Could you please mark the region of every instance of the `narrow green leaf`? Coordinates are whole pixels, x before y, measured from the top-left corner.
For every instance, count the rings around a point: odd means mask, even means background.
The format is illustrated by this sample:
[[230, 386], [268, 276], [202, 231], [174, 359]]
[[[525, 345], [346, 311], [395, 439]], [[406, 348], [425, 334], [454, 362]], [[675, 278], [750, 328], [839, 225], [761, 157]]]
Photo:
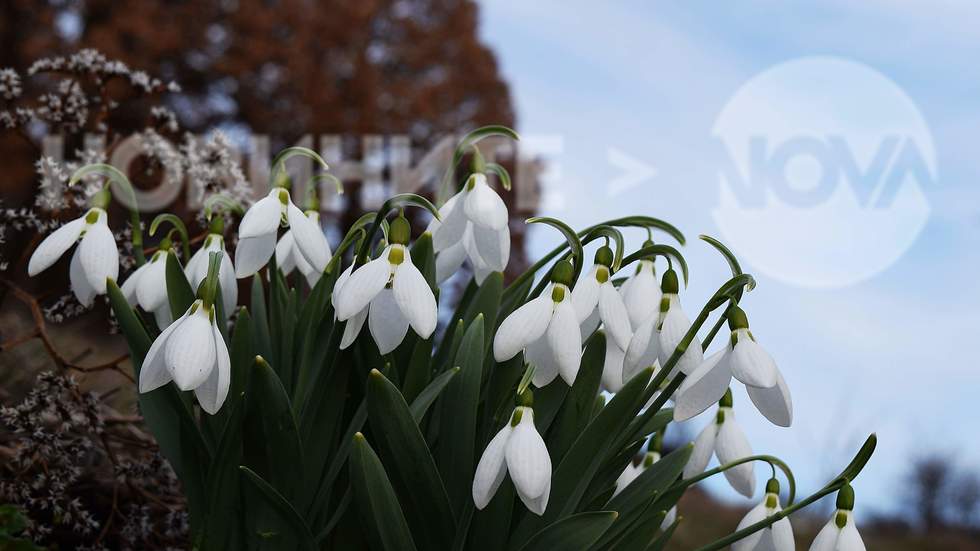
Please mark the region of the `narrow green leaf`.
[[613, 511], [597, 511], [580, 513], [566, 517], [548, 526], [534, 535], [519, 550], [524, 551], [585, 550], [595, 543], [616, 519], [617, 513]]
[[495, 331], [498, 322], [503, 320], [498, 318], [503, 292], [503, 274], [499, 272], [492, 272], [478, 288], [468, 306], [462, 318], [467, 327], [478, 315], [482, 314], [484, 319], [484, 333], [485, 351], [489, 351]]
[[245, 407], [243, 396], [236, 396], [236, 400], [230, 400], [224, 404], [222, 411], [230, 409], [225, 428], [222, 432], [209, 472], [208, 483], [208, 499], [209, 509], [200, 549], [204, 551], [219, 551], [242, 548], [241, 535], [241, 525], [243, 521], [243, 512], [241, 508], [240, 476], [238, 467], [241, 461], [241, 438]]
[[395, 386], [376, 369], [368, 375], [368, 416], [379, 453], [388, 466], [387, 470], [420, 547], [427, 549], [447, 549], [452, 545], [455, 529], [454, 513], [438, 470], [421, 433], [410, 412], [409, 407]]
[[258, 274], [252, 277], [251, 298], [251, 309], [253, 320], [252, 326], [254, 342], [254, 347], [257, 354], [266, 357], [272, 357], [272, 352], [270, 332], [265, 295], [261, 277]]
[[362, 521], [366, 526], [364, 531], [375, 551], [399, 551], [416, 549], [413, 537], [387, 474], [378, 457], [361, 433], [356, 433], [353, 439], [353, 450], [350, 462], [350, 477], [354, 495], [354, 499]]
[[432, 357], [433, 337], [423, 340], [417, 339], [415, 343], [405, 371], [404, 380], [402, 387], [402, 392], [406, 400], [411, 402], [425, 389], [430, 382], [432, 373]]
[[454, 367], [438, 376], [415, 397], [411, 404], [410, 408], [412, 416], [417, 423], [421, 423], [424, 416], [430, 406], [459, 371], [460, 367]]
[[579, 370], [574, 383], [562, 407], [557, 420], [548, 435], [549, 449], [554, 464], [559, 464], [565, 454], [590, 421], [595, 399], [599, 392], [602, 372], [605, 359], [605, 339], [601, 333], [595, 333], [586, 343]]
[[460, 373], [450, 382], [446, 392], [442, 394], [440, 401], [441, 415], [439, 431], [440, 443], [436, 452], [452, 505], [459, 510], [470, 497], [474, 467], [475, 441], [482, 375], [484, 350], [484, 317], [479, 313], [466, 330], [458, 350], [455, 363], [460, 369]]
[[264, 499], [269, 508], [277, 513], [278, 526], [274, 527], [258, 526], [249, 526], [249, 528], [259, 535], [275, 548], [283, 549], [283, 547], [276, 547], [276, 542], [272, 540], [278, 536], [284, 536], [297, 542], [300, 548], [309, 551], [317, 551], [317, 546], [310, 530], [296, 510], [276, 488], [246, 466], [239, 466], [244, 479], [254, 487]]
[[[194, 291], [187, 280], [179, 261], [174, 253], [171, 252], [166, 255], [165, 262], [165, 277], [167, 290], [167, 294], [173, 318], [176, 319], [183, 315], [195, 300]], [[161, 331], [165, 328], [161, 327]]]

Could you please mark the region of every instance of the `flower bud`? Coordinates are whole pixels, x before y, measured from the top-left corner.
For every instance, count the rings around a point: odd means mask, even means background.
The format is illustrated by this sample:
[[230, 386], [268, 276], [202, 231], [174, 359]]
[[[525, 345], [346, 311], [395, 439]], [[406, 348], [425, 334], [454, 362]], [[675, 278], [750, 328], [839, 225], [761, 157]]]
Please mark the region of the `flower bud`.
[[849, 483], [845, 483], [838, 492], [836, 503], [837, 509], [842, 510], [849, 511], [853, 510], [855, 497], [853, 489]]
[[677, 294], [679, 291], [679, 287], [678, 278], [676, 272], [671, 268], [664, 273], [661, 284], [661, 289], [664, 294]]
[[555, 265], [551, 273], [551, 280], [553, 283], [565, 285], [569, 287], [572, 283], [574, 272], [572, 265], [566, 260], [562, 260]]
[[745, 312], [739, 306], [732, 306], [727, 313], [729, 327], [733, 331], [740, 329], [749, 329], [749, 324]]
[[611, 267], [613, 262], [613, 253], [612, 249], [608, 246], [604, 245], [597, 250], [595, 254], [594, 260], [595, 264], [604, 266]]
[[410, 225], [406, 218], [404, 216], [400, 215], [391, 223], [389, 231], [389, 243], [396, 244], [407, 245], [410, 239], [411, 230]]

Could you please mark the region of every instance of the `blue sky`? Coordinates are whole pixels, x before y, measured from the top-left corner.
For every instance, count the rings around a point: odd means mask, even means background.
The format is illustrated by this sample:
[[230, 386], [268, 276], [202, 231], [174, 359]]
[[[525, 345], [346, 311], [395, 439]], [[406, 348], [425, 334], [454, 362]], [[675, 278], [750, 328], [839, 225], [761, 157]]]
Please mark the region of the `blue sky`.
[[[888, 80], [915, 107], [923, 125], [899, 127], [931, 142], [933, 176], [918, 187], [929, 212], [895, 261], [882, 270], [874, 266], [874, 253], [900, 239], [876, 219], [844, 220], [829, 210], [821, 265], [869, 272], [861, 281], [825, 288], [771, 275], [746, 259], [746, 269], [758, 275], [759, 287], [744, 300], [756, 336], [773, 353], [794, 393], [795, 425], [787, 430], [771, 426], [750, 406], [743, 392], [736, 392], [736, 410], [756, 452], [777, 454], [793, 465], [803, 491], [812, 491], [841, 468], [870, 431], [879, 433], [879, 451], [856, 485], [858, 500], [871, 509], [893, 511], [902, 508], [900, 483], [911, 456], [934, 450], [948, 452], [961, 466], [980, 465], [975, 408], [980, 375], [969, 351], [976, 340], [980, 288], [975, 283], [980, 261], [980, 217], [975, 154], [980, 117], [978, 108], [980, 43], [975, 34], [980, 8], [959, 7], [950, 2], [827, 1], [819, 5], [757, 1], [733, 3], [535, 2], [495, 0], [482, 2], [481, 34], [496, 52], [517, 106], [519, 132], [530, 137], [557, 138], [561, 150], [544, 154], [551, 167], [545, 212], [580, 227], [619, 215], [645, 213], [673, 221], [691, 238], [703, 233], [724, 237], [714, 214], [720, 199], [716, 141], [711, 138], [720, 114], [751, 78], [778, 65], [816, 56], [860, 65]], [[693, 313], [727, 276], [727, 265], [705, 245], [694, 241], [684, 251], [692, 267], [692, 283], [681, 299]], [[894, 113], [876, 89], [842, 76], [823, 83], [813, 97], [854, 98], [863, 122]], [[531, 245], [538, 254], [558, 241], [549, 231], [536, 231]], [[610, 195], [610, 186], [618, 185], [632, 164], [638, 177], [627, 190]], [[771, 100], [792, 109], [798, 91]], [[702, 415], [687, 427], [692, 436], [707, 420]], [[738, 500], [723, 484], [713, 484], [719, 495]], [[867, 127], [845, 127], [852, 137]], [[890, 219], [897, 232], [903, 219]]]

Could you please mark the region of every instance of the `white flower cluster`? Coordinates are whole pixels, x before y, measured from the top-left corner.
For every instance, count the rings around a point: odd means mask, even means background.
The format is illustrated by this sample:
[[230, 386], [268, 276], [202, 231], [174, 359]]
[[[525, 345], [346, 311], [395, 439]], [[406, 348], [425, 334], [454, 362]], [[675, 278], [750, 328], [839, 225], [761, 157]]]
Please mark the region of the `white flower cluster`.
[[22, 93], [22, 85], [20, 75], [14, 70], [10, 68], [0, 69], [0, 97], [6, 100], [12, 100], [18, 98]]
[[165, 84], [159, 79], [151, 77], [143, 71], [134, 71], [121, 61], [108, 59], [105, 55], [95, 49], [85, 49], [66, 57], [43, 58], [34, 62], [28, 70], [28, 75], [33, 75], [44, 72], [68, 72], [92, 76], [98, 84], [114, 77], [126, 78], [131, 86], [144, 93], [151, 93], [165, 90], [170, 91], [179, 91], [179, 86], [172, 82]]
[[72, 79], [64, 79], [56, 86], [56, 91], [43, 94], [37, 98], [41, 105], [34, 110], [35, 117], [49, 124], [58, 126], [63, 129], [70, 132], [76, 132], [82, 129], [88, 120], [89, 116], [89, 99], [79, 83]]

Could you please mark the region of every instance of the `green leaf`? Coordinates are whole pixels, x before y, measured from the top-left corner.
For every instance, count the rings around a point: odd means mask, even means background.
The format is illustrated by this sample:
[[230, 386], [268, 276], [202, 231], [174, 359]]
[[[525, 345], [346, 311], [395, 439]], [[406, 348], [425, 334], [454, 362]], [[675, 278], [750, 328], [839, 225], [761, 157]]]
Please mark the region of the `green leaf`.
[[424, 389], [418, 394], [412, 402], [410, 408], [412, 415], [417, 424], [421, 422], [429, 407], [453, 378], [459, 371], [460, 367], [454, 367], [438, 376]]
[[481, 313], [484, 319], [484, 337], [485, 351], [489, 351], [498, 321], [503, 321], [498, 318], [503, 292], [503, 274], [499, 272], [493, 272], [487, 276], [482, 285], [479, 286], [462, 317], [465, 325], [469, 326]]
[[[183, 315], [195, 300], [195, 296], [194, 291], [187, 280], [179, 261], [173, 252], [169, 252], [166, 256], [165, 261], [165, 277], [167, 289], [167, 294], [173, 318], [176, 319]], [[161, 331], [165, 328], [161, 327]]]
[[583, 550], [594, 544], [617, 518], [617, 513], [613, 511], [594, 511], [581, 513], [569, 516], [550, 525], [534, 535], [520, 550], [525, 551]]
[[479, 313], [466, 330], [458, 350], [455, 363], [461, 370], [450, 382], [446, 392], [442, 394], [440, 401], [441, 414], [439, 432], [440, 444], [437, 451], [439, 466], [445, 480], [451, 503], [458, 510], [470, 499], [476, 442], [477, 416], [482, 378], [484, 350], [484, 318]]
[[602, 334], [597, 333], [587, 340], [579, 371], [559, 414], [557, 420], [548, 435], [549, 449], [553, 463], [558, 464], [589, 422], [596, 397], [599, 391], [605, 356], [605, 339]]
[[682, 518], [679, 515], [676, 520], [654, 540], [651, 543], [646, 549], [646, 551], [663, 551], [671, 539]]
[[245, 464], [260, 475], [289, 500], [296, 500], [304, 489], [303, 473], [304, 456], [296, 424], [288, 397], [277, 375], [263, 358], [257, 355], [251, 375], [244, 442], [245, 448]]
[[368, 377], [368, 416], [379, 453], [387, 464], [390, 476], [420, 547], [424, 549], [446, 549], [452, 545], [455, 530], [454, 514], [439, 472], [422, 435], [410, 412], [409, 407], [396, 387], [375, 368]]
[[242, 307], [239, 311], [232, 334], [229, 352], [231, 363], [231, 379], [227, 399], [214, 418], [219, 427], [225, 428], [232, 411], [235, 411], [236, 405], [248, 387], [255, 355], [252, 338], [251, 319], [246, 308]]
[[230, 405], [227, 400], [221, 411], [231, 410], [217, 447], [209, 472], [208, 489], [209, 512], [206, 521], [206, 529], [202, 531], [203, 540], [200, 547], [202, 551], [233, 549], [241, 548], [241, 528], [244, 517], [241, 507], [240, 477], [238, 467], [241, 461], [241, 440], [245, 407], [243, 397], [239, 395]]
[[358, 432], [354, 437], [353, 451], [350, 462], [350, 477], [354, 495], [354, 499], [362, 521], [366, 526], [364, 531], [376, 551], [399, 551], [416, 549], [411, 532], [387, 474], [379, 459], [362, 434]]
[[279, 547], [277, 541], [269, 541], [278, 536], [282, 536], [286, 539], [298, 542], [299, 548], [309, 551], [317, 551], [316, 543], [309, 528], [295, 509], [276, 488], [246, 466], [239, 466], [244, 478], [262, 497], [270, 510], [275, 511], [277, 523], [271, 526], [252, 526], [248, 527], [276, 549], [285, 549], [285, 547]]
[[423, 340], [417, 339], [415, 343], [406, 369], [402, 391], [407, 401], [414, 401], [430, 382], [432, 371], [432, 355], [433, 337]]
[[260, 275], [255, 275], [252, 280], [251, 297], [251, 310], [253, 318], [252, 331], [253, 329], [254, 346], [256, 353], [265, 357], [272, 357], [272, 350], [269, 323], [264, 289]]

